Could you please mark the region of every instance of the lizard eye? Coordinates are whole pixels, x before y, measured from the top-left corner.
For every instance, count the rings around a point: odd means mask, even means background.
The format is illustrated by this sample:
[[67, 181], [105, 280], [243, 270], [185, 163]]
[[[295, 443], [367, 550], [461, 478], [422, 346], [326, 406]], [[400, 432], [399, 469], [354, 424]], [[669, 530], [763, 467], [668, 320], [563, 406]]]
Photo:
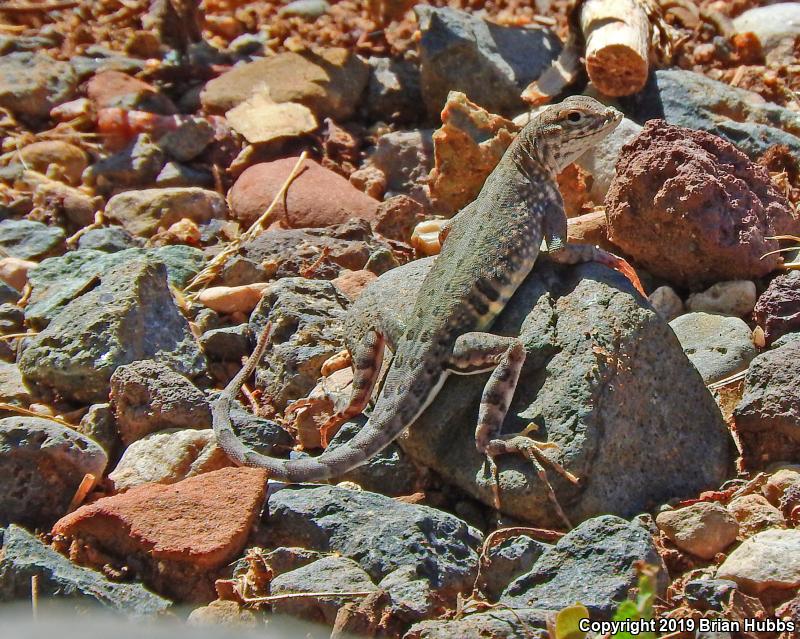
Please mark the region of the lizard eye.
[[583, 118], [582, 114], [578, 111], [570, 111], [567, 115], [567, 119], [571, 122], [576, 123], [580, 122]]

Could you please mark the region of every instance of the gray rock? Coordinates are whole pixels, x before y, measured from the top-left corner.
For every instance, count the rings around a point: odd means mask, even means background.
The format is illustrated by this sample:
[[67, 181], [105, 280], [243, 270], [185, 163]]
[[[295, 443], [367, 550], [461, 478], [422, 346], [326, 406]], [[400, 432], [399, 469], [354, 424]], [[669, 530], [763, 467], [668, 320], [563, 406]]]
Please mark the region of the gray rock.
[[707, 384], [715, 382], [746, 369], [757, 352], [752, 340], [752, 333], [744, 321], [736, 317], [728, 317], [705, 313], [687, 313], [677, 318], [670, 323], [688, 358], [700, 373]]
[[717, 570], [716, 578], [735, 581], [741, 589], [751, 594], [756, 594], [773, 589], [783, 590], [787, 592], [796, 589], [800, 584], [800, 530], [791, 530], [772, 529], [757, 534], [747, 539], [731, 553]]
[[648, 298], [653, 307], [664, 320], [669, 322], [676, 318], [684, 313], [684, 305], [682, 300], [672, 288], [668, 286], [660, 286], [651, 293]]
[[38, 36], [12, 36], [4, 35], [0, 36], [0, 55], [5, 55], [15, 52], [34, 52], [38, 50], [59, 46], [61, 39], [54, 34], [49, 34], [45, 35], [40, 33]]
[[188, 379], [163, 362], [146, 359], [119, 366], [110, 377], [110, 396], [121, 439], [126, 446], [150, 433], [168, 428], [187, 429], [210, 429], [212, 421], [210, 406], [204, 394]]
[[630, 591], [638, 582], [637, 562], [645, 562], [658, 568], [657, 591], [662, 594], [668, 583], [666, 568], [648, 531], [637, 523], [632, 523], [611, 515], [605, 515], [586, 521], [571, 531], [543, 554], [528, 573], [515, 580], [503, 593], [499, 601], [513, 608], [534, 607], [558, 611], [577, 602], [583, 603], [596, 618], [610, 618], [619, 603], [628, 597]]
[[759, 41], [766, 56], [767, 63], [777, 63], [793, 61], [795, 40], [800, 34], [800, 2], [781, 2], [770, 6], [757, 7], [744, 12], [733, 19], [733, 28], [739, 33], [753, 32]]
[[115, 191], [151, 185], [162, 170], [166, 161], [164, 152], [159, 145], [153, 142], [149, 135], [143, 133], [138, 135], [130, 146], [89, 166], [84, 172], [83, 179], [89, 185], [94, 186], [97, 191], [106, 196]]
[[755, 307], [757, 291], [754, 282], [747, 280], [736, 280], [717, 283], [702, 292], [691, 294], [686, 303], [687, 309], [691, 312], [698, 312], [713, 313], [738, 317], [749, 316]]
[[[345, 474], [341, 479], [354, 482], [366, 490], [394, 497], [413, 494], [420, 484], [419, 469], [396, 443], [392, 443], [361, 466]], [[353, 438], [366, 422], [366, 417], [360, 416], [344, 424], [330, 442], [327, 450], [333, 450]]]
[[28, 220], [5, 220], [0, 223], [0, 248], [5, 255], [30, 260], [37, 260], [63, 253], [66, 234], [59, 226], [48, 226], [42, 223]]
[[22, 308], [16, 304], [10, 303], [0, 304], [0, 335], [5, 334], [24, 332], [24, 312]]
[[[14, 363], [0, 362], [0, 398], [5, 402], [20, 405], [27, 405], [34, 401], [30, 391], [25, 384], [18, 366]], [[0, 415], [5, 416], [5, 410]]]
[[43, 52], [19, 52], [0, 56], [0, 106], [9, 110], [18, 116], [29, 121], [35, 121], [47, 118], [52, 108], [71, 99], [76, 91], [78, 80], [69, 62], [58, 61]]
[[549, 639], [550, 635], [547, 630], [547, 622], [554, 612], [540, 609], [522, 609], [508, 610], [499, 609], [487, 612], [467, 615], [456, 620], [438, 620], [424, 621], [412, 626], [402, 639], [450, 639], [455, 636], [461, 639], [483, 639], [487, 637], [494, 639]]
[[535, 540], [526, 535], [522, 534], [504, 540], [485, 551], [485, 559], [482, 565], [477, 583], [482, 593], [486, 595], [490, 601], [497, 601], [503, 591], [518, 577], [530, 571], [533, 565], [549, 547], [549, 545]]
[[367, 89], [366, 106], [370, 119], [397, 122], [410, 122], [418, 120], [420, 116], [419, 106], [422, 101], [419, 67], [412, 61], [383, 57], [370, 57], [368, 61], [370, 68], [370, 75]]
[[723, 612], [730, 599], [730, 593], [737, 589], [737, 583], [731, 580], [721, 579], [695, 579], [684, 584], [684, 592], [686, 599], [693, 608], [703, 611], [712, 610]]
[[[457, 594], [470, 592], [477, 573], [478, 557], [476, 549], [481, 542], [481, 534], [453, 516], [429, 507], [404, 503], [373, 493], [348, 490], [330, 485], [310, 488], [287, 488], [278, 491], [269, 498], [265, 527], [271, 545], [299, 545], [316, 550], [337, 553], [354, 560], [367, 572], [373, 581], [392, 585], [388, 589], [390, 598], [400, 610], [404, 593], [414, 586], [424, 589], [428, 602], [426, 610], [412, 613], [408, 621], [415, 621], [435, 610], [435, 602], [453, 605]], [[401, 570], [403, 577], [392, 584], [388, 576]], [[411, 601], [421, 599], [418, 592]]]
[[[620, 274], [595, 264], [561, 268], [543, 261], [520, 287], [491, 330], [501, 335], [520, 335], [528, 355], [502, 433], [518, 433], [533, 421], [539, 426], [538, 436], [560, 446], [559, 461], [583, 482], [577, 487], [552, 472], [547, 473], [567, 514], [575, 521], [606, 512], [630, 516], [677, 496], [688, 496], [718, 484], [726, 478], [730, 441], [719, 410], [670, 329]], [[475, 448], [474, 435], [479, 403], [487, 375], [451, 376], [427, 411], [400, 437], [400, 444], [414, 460], [432, 469], [488, 506], [494, 504], [494, 481], [485, 459]], [[348, 314], [345, 332], [349, 346], [363, 335], [376, 307], [390, 317], [406, 317], [432, 260], [418, 260], [390, 271], [366, 288]], [[501, 511], [511, 516], [543, 525], [563, 525], [533, 464], [517, 455], [498, 457]]]
[[274, 456], [283, 454], [287, 451], [291, 450], [295, 442], [291, 435], [277, 423], [264, 418], [256, 417], [237, 402], [231, 406], [230, 415], [233, 429], [239, 439], [252, 449], [265, 455]]
[[285, 407], [289, 401], [303, 397], [316, 385], [322, 364], [330, 357], [340, 351], [343, 343], [342, 322], [348, 301], [330, 282], [300, 278], [282, 278], [264, 290], [261, 300], [250, 316], [250, 325], [255, 335], [260, 335], [267, 323], [271, 321], [272, 331], [262, 364], [256, 373], [257, 386], [262, 388], [279, 410]]
[[310, 19], [314, 19], [328, 12], [330, 6], [326, 0], [295, 0], [285, 5], [279, 9], [279, 16], [284, 17], [296, 16]]
[[0, 602], [30, 602], [32, 577], [38, 577], [39, 606], [46, 610], [51, 605], [68, 605], [75, 608], [75, 612], [85, 612], [87, 608], [97, 608], [128, 617], [143, 617], [161, 614], [171, 607], [171, 602], [152, 593], [139, 583], [113, 583], [99, 572], [73, 564], [67, 558], [41, 543], [38, 539], [20, 527], [13, 525], [6, 529], [2, 537], [3, 545], [0, 554]]
[[41, 418], [29, 417], [9, 417], [0, 420], [0, 480], [4, 489], [0, 498], [0, 525], [6, 525], [11, 522], [34, 527], [48, 527], [66, 513], [68, 505], [86, 474], [91, 474], [100, 479], [108, 461], [105, 453], [98, 444], [84, 436], [56, 422]]
[[20, 292], [15, 289], [0, 279], [0, 303], [16, 303], [19, 299], [21, 295]]
[[224, 198], [217, 192], [194, 187], [131, 190], [121, 193], [111, 198], [105, 207], [105, 217], [111, 222], [119, 224], [135, 236], [149, 237], [159, 230], [163, 230], [184, 218], [188, 218], [201, 225], [214, 218], [223, 218], [227, 211], [227, 204]]
[[111, 254], [91, 249], [71, 251], [61, 257], [46, 259], [29, 272], [29, 281], [32, 287], [31, 295], [25, 310], [26, 320], [33, 329], [40, 330], [48, 325], [59, 313], [68, 304], [94, 288], [101, 276], [118, 266], [128, 264], [136, 260], [146, 260], [154, 264], [163, 263], [166, 267], [169, 283], [181, 290], [203, 266], [205, 259], [200, 250], [183, 245], [176, 245], [151, 249], [128, 249]]
[[663, 118], [670, 124], [706, 131], [728, 140], [751, 158], [757, 158], [774, 145], [785, 144], [796, 156], [800, 150], [800, 114], [764, 100], [757, 94], [716, 81], [694, 72], [677, 69], [661, 69], [653, 73], [646, 87], [628, 103], [634, 118], [640, 122], [651, 119]]
[[115, 457], [116, 451], [122, 446], [112, 409], [110, 403], [92, 404], [78, 425], [77, 430], [99, 444], [110, 458]]
[[169, 161], [165, 164], [155, 180], [155, 184], [159, 187], [165, 188], [190, 187], [212, 187], [214, 179], [210, 172], [198, 169], [176, 162]]
[[125, 250], [131, 248], [137, 248], [141, 246], [142, 242], [131, 234], [121, 226], [110, 226], [90, 230], [83, 234], [78, 241], [78, 249], [88, 249], [100, 251], [107, 253], [113, 253]]
[[249, 324], [244, 323], [236, 326], [213, 329], [204, 332], [199, 340], [201, 348], [209, 359], [213, 361], [225, 361], [240, 362], [242, 357], [249, 355], [253, 347], [253, 337]]
[[[329, 556], [317, 560], [307, 565], [275, 577], [270, 583], [270, 594], [274, 595], [309, 592], [377, 592], [378, 588], [372, 581], [367, 573], [353, 559], [337, 556]], [[353, 597], [325, 596], [282, 600], [276, 601], [273, 606], [273, 611], [279, 614], [288, 614], [333, 626], [339, 608], [353, 599]]]
[[797, 373], [797, 363], [800, 356], [800, 339], [795, 339], [761, 354], [752, 361], [745, 380], [744, 394], [734, 413], [737, 432], [741, 439], [746, 462], [751, 466], [760, 467], [771, 462], [795, 460], [800, 452], [800, 377]]
[[205, 363], [186, 321], [177, 307], [168, 286], [165, 265], [145, 260], [133, 260], [99, 276], [99, 285], [69, 303], [47, 327], [29, 341], [19, 360], [19, 366], [26, 379], [44, 388], [51, 389], [63, 397], [80, 402], [103, 402], [108, 396], [110, 377], [118, 367], [138, 360], [156, 358], [189, 377], [197, 377], [205, 371]]
[[159, 139], [158, 144], [166, 154], [180, 162], [187, 162], [197, 157], [214, 139], [215, 132], [213, 126], [204, 118], [190, 118], [178, 126], [175, 130], [168, 133]]
[[427, 186], [428, 176], [434, 164], [432, 132], [429, 128], [409, 131], [393, 131], [380, 137], [375, 148], [367, 160], [367, 164], [380, 170], [386, 177], [386, 198], [400, 194], [407, 195], [423, 204], [429, 203]]
[[602, 203], [616, 174], [615, 166], [620, 154], [622, 147], [638, 135], [642, 129], [640, 125], [627, 118], [623, 118], [619, 125], [605, 138], [590, 151], [581, 156], [575, 163], [592, 175], [592, 182], [590, 194], [594, 202]]
[[561, 42], [551, 30], [499, 26], [462, 11], [417, 4], [415, 8], [421, 33], [419, 45], [422, 93], [429, 115], [437, 118], [446, 101], [449, 91], [459, 91], [465, 93], [469, 99], [493, 113], [512, 114], [525, 108], [519, 94], [531, 82], [539, 77], [561, 53]]

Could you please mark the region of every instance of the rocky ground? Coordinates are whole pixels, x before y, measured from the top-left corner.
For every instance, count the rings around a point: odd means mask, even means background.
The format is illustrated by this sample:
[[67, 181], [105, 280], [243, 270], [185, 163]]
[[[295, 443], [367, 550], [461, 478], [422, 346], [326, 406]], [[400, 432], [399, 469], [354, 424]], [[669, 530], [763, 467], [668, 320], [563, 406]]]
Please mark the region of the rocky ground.
[[[541, 260], [498, 319], [493, 330], [521, 337], [528, 356], [503, 432], [525, 432], [558, 445], [554, 454], [579, 483], [513, 455], [500, 460], [496, 484], [472, 439], [484, 376], [451, 377], [429, 410], [394, 444], [334, 485], [285, 486], [269, 482], [262, 470], [235, 467], [215, 442], [210, 406], [270, 322], [268, 352], [231, 415], [238, 436], [265, 455], [315, 455], [325, 446], [318, 427], [349, 395], [352, 374], [341, 354], [364, 334], [360, 309], [378, 305], [402, 319], [433, 259], [438, 223], [470, 202], [528, 115], [520, 93], [556, 61], [569, 32], [567, 1], [438, 2], [206, 0], [6, 0], [0, 17], [0, 599], [38, 613], [92, 610], [125, 618], [169, 620], [184, 624], [291, 635], [278, 621], [283, 615], [315, 624], [297, 636], [462, 637], [580, 637], [555, 621], [577, 611], [599, 621], [627, 615], [676, 620], [778, 618], [800, 624], [800, 275], [790, 268], [800, 239], [800, 4], [748, 0], [660, 2], [673, 47], [640, 92], [614, 102], [628, 116], [609, 138], [559, 176], [573, 241], [597, 244], [628, 258], [646, 286], [645, 299], [618, 273], [595, 264], [563, 268]], [[714, 637], [791, 637], [774, 624], [762, 632], [720, 632]], [[341, 427], [328, 447], [347, 442], [367, 419], [361, 416]], [[594, 91], [580, 76], [563, 95]], [[675, 624], [660, 635], [692, 637]]]

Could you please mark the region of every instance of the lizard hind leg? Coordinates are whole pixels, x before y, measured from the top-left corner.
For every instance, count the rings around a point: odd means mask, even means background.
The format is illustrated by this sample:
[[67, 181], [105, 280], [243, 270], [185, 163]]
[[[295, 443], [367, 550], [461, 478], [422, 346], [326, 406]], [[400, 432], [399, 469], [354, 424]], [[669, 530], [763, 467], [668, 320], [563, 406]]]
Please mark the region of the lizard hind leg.
[[385, 338], [378, 330], [372, 329], [366, 333], [362, 340], [351, 354], [353, 377], [351, 396], [347, 406], [330, 417], [320, 428], [321, 443], [326, 447], [331, 437], [341, 425], [350, 419], [362, 413], [370, 399], [382, 365], [385, 347]]

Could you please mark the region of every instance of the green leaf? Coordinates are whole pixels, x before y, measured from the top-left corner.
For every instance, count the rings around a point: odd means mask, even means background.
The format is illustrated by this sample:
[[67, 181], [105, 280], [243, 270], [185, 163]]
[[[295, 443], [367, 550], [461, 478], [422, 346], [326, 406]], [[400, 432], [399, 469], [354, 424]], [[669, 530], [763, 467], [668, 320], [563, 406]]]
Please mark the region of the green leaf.
[[585, 639], [587, 633], [579, 629], [579, 622], [583, 619], [589, 619], [589, 610], [579, 602], [574, 605], [563, 609], [557, 613], [556, 617], [555, 630], [556, 639]]

